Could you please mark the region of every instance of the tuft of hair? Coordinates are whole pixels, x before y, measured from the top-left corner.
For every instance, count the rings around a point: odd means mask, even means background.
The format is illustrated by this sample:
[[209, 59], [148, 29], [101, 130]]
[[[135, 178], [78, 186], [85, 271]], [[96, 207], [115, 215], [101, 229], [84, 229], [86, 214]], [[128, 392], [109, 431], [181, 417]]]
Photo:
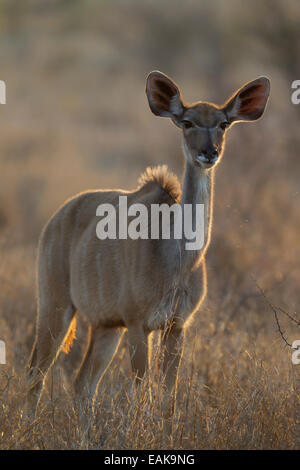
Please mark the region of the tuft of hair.
[[76, 338], [76, 330], [77, 322], [76, 315], [75, 315], [72, 320], [71, 322], [67, 333], [62, 344], [62, 351], [66, 354], [68, 354], [70, 351], [73, 345], [73, 343]]
[[174, 202], [179, 202], [181, 194], [181, 186], [176, 175], [168, 171], [168, 167], [165, 165], [154, 167], [147, 167], [144, 173], [142, 173], [138, 181], [139, 184], [138, 189], [150, 184], [151, 185], [155, 184], [161, 187], [164, 191], [170, 195]]

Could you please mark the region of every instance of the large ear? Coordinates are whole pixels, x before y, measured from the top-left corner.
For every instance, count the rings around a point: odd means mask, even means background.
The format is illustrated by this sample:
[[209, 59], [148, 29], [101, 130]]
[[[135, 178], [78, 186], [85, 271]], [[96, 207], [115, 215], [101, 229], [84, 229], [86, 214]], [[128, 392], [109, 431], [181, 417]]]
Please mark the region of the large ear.
[[148, 76], [146, 82], [146, 92], [150, 108], [153, 113], [158, 116], [171, 117], [175, 124], [179, 125], [180, 118], [184, 110], [184, 106], [179, 87], [175, 84], [173, 80], [164, 74], [158, 71], [153, 71]]
[[247, 83], [236, 92], [225, 104], [223, 108], [227, 116], [228, 121], [231, 123], [235, 121], [251, 121], [259, 119], [263, 114], [268, 100], [270, 89], [270, 82], [268, 78], [264, 77], [261, 77], [257, 79]]

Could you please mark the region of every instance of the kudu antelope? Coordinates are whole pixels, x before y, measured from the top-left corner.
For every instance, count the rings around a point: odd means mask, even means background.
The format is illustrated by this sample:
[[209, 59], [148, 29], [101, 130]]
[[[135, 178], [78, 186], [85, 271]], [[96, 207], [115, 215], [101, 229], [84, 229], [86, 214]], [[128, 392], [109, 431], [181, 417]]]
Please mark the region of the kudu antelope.
[[[182, 189], [175, 176], [167, 172], [166, 167], [148, 168], [140, 179], [140, 185], [134, 191], [110, 190], [88, 191], [80, 194], [65, 203], [47, 223], [40, 238], [38, 265], [38, 310], [35, 341], [29, 362], [28, 381], [28, 405], [31, 410], [35, 411], [45, 377], [61, 349], [68, 350], [72, 341], [76, 324], [76, 314], [85, 317], [90, 325], [88, 345], [74, 384], [76, 393], [83, 397], [88, 392], [91, 396], [95, 396], [99, 382], [114, 356], [123, 334], [127, 328], [133, 371], [137, 379], [142, 378], [147, 367], [148, 353], [147, 345], [149, 332], [161, 329], [165, 354], [162, 367], [165, 373], [165, 382], [171, 396], [176, 387], [176, 378], [182, 352], [185, 323], [199, 308], [206, 294], [206, 279], [205, 256], [209, 244], [212, 222], [214, 171], [223, 154], [226, 131], [236, 121], [254, 121], [262, 116], [268, 99], [270, 85], [268, 78], [262, 77], [243, 85], [222, 107], [205, 101], [188, 104], [183, 101], [179, 88], [170, 78], [156, 70], [148, 75], [146, 83], [146, 92], [150, 108], [155, 115], [170, 118], [182, 131], [184, 144], [185, 166]], [[204, 204], [205, 243], [199, 251], [189, 251], [185, 249], [185, 239], [179, 240], [174, 238], [153, 240], [109, 239], [100, 241], [96, 236], [96, 210], [99, 204], [110, 203], [117, 208], [119, 195], [128, 196], [128, 204], [141, 203], [149, 207], [153, 204], [191, 204], [193, 209], [199, 204]]]

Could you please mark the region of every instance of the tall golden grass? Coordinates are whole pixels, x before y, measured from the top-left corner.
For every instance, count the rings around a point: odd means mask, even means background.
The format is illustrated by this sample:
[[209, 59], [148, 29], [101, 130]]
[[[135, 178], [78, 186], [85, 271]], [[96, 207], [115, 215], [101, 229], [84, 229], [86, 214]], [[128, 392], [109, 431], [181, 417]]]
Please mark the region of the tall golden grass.
[[[0, 366], [0, 448], [5, 449], [162, 449], [299, 449], [299, 368], [291, 363], [291, 350], [284, 343], [267, 300], [277, 308], [281, 328], [289, 342], [300, 338], [299, 329], [277, 307], [299, 317], [300, 250], [299, 239], [299, 173], [299, 107], [290, 104], [290, 85], [299, 70], [299, 8], [296, 0], [242, 2], [237, 0], [219, 1], [111, 1], [30, 1], [4, 0], [0, 10], [2, 64], [0, 77], [7, 85], [7, 105], [1, 105], [0, 206], [0, 339], [6, 340], [7, 366]], [[68, 386], [85, 344], [86, 324], [79, 323], [78, 338], [70, 354], [60, 357], [48, 380], [36, 421], [27, 421], [24, 410], [25, 366], [34, 336], [35, 305], [35, 260], [38, 236], [44, 223], [66, 198], [87, 188], [114, 187], [133, 188], [145, 166], [166, 163], [177, 174], [181, 174], [183, 161], [179, 131], [166, 120], [154, 118], [148, 109], [144, 92], [145, 75], [152, 69], [159, 69], [172, 76], [181, 85], [186, 101], [201, 99], [221, 103], [243, 83], [260, 75], [268, 75], [272, 83], [271, 99], [264, 118], [254, 125], [236, 125], [231, 131], [222, 164], [217, 171], [213, 235], [208, 254], [208, 298], [186, 335], [186, 346], [180, 373], [176, 412], [171, 423], [172, 432], [166, 433], [161, 410], [162, 388], [157, 370], [153, 365], [139, 392], [133, 388], [125, 340], [100, 389], [95, 413], [84, 403], [74, 405]], [[262, 296], [257, 284], [264, 290], [266, 298]]]

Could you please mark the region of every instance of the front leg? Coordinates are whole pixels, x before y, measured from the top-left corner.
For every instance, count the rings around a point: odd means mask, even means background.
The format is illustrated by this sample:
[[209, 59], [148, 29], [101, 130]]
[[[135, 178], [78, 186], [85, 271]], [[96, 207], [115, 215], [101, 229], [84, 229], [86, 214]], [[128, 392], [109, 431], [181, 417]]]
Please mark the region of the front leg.
[[184, 333], [184, 329], [180, 328], [175, 325], [173, 325], [163, 333], [162, 342], [164, 350], [163, 370], [165, 377], [165, 382], [168, 395], [165, 400], [164, 407], [167, 415], [173, 415], [175, 408], [175, 403], [177, 388], [177, 376], [183, 351]]
[[145, 373], [148, 363], [148, 335], [142, 326], [133, 325], [129, 327], [128, 326], [129, 344], [132, 369], [135, 376], [135, 380], [139, 383], [142, 379]]

